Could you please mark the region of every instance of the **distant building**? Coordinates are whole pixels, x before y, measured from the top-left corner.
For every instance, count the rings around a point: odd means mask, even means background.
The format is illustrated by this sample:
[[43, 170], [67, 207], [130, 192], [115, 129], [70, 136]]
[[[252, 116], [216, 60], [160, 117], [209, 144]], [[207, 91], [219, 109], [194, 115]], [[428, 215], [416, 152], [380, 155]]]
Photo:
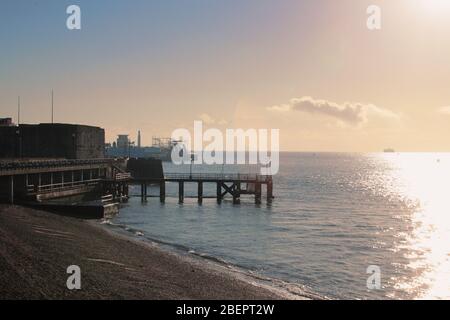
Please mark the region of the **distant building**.
[[103, 128], [82, 125], [70, 124], [21, 124], [17, 126], [0, 126], [0, 158], [33, 158], [74, 159], [92, 159], [105, 157], [105, 133]]
[[125, 135], [121, 134], [123, 135], [118, 135], [117, 142], [117, 148], [124, 149], [128, 149], [129, 145], [129, 136], [127, 135]]

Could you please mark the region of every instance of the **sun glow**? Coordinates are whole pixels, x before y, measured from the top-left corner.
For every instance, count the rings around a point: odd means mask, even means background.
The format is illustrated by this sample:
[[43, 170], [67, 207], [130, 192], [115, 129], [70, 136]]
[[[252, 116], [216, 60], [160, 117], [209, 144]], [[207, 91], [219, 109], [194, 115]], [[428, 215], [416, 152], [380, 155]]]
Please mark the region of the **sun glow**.
[[422, 10], [430, 12], [434, 12], [438, 13], [443, 11], [444, 9], [446, 12], [450, 11], [450, 1], [448, 0], [420, 0], [421, 6], [423, 8]]
[[410, 263], [407, 267], [416, 274], [413, 280], [400, 281], [396, 283], [397, 289], [401, 289], [414, 294], [416, 299], [450, 299], [450, 288], [448, 281], [450, 274], [450, 225], [448, 189], [448, 181], [450, 181], [450, 154], [437, 154], [433, 157], [429, 154], [397, 154], [382, 156], [393, 165], [391, 173], [396, 182], [396, 192], [404, 199], [414, 204], [415, 209], [411, 219], [413, 228], [406, 241], [398, 246], [409, 251]]

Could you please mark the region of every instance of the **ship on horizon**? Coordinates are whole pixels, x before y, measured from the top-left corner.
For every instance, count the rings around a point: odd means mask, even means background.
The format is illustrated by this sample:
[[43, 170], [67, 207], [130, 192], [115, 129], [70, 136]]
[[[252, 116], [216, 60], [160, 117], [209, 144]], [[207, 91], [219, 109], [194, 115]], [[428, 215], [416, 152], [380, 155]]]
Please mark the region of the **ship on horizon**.
[[141, 136], [139, 131], [138, 136], [138, 143], [136, 146], [135, 142], [130, 140], [128, 135], [122, 134], [118, 136], [117, 140], [112, 143], [106, 145], [106, 155], [109, 157], [117, 157], [140, 158], [146, 158], [159, 159], [163, 161], [171, 161], [171, 156], [172, 150], [180, 141], [174, 140], [170, 138], [152, 137], [152, 146], [141, 146]]

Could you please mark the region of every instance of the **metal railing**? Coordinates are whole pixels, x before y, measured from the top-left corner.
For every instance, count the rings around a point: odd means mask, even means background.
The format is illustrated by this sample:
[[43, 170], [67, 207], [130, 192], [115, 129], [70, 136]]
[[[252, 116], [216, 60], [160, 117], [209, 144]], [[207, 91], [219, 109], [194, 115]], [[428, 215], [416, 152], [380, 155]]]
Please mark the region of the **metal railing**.
[[112, 163], [113, 159], [91, 159], [81, 160], [75, 159], [71, 160], [67, 159], [61, 159], [59, 160], [18, 160], [0, 161], [0, 171], [5, 171], [12, 170], [45, 168], [54, 167], [65, 167], [85, 165], [92, 165]]
[[272, 180], [272, 176], [268, 175], [252, 174], [228, 173], [191, 173], [193, 174], [185, 173], [166, 173], [164, 176], [165, 179], [182, 180], [219, 180], [242, 181], [251, 181], [266, 182]]
[[115, 199], [114, 198], [112, 194], [107, 194], [109, 195], [102, 196], [101, 199], [102, 203], [106, 203], [111, 202]]
[[56, 190], [60, 191], [69, 190], [76, 188], [87, 186], [93, 186], [97, 185], [100, 181], [103, 181], [100, 179], [89, 179], [91, 180], [87, 180], [71, 182], [57, 183], [38, 186], [32, 185], [28, 185], [27, 188], [28, 193], [33, 193], [35, 192], [39, 193], [46, 192], [50, 192]]
[[117, 173], [115, 176], [115, 180], [118, 181], [128, 180], [131, 179], [131, 173], [123, 172], [125, 173]]

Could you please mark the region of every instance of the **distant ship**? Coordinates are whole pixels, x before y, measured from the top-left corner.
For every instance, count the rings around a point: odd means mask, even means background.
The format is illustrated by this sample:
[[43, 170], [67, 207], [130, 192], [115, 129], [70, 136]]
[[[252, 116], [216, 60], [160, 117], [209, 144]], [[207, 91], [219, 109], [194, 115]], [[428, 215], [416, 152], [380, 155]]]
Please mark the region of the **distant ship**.
[[384, 149], [384, 153], [395, 153], [396, 151], [395, 150], [391, 148], [386, 148], [388, 149]]
[[179, 140], [174, 140], [170, 138], [159, 138], [154, 137], [152, 145], [148, 147], [140, 146], [139, 147], [140, 143], [136, 146], [129, 140], [128, 135], [120, 135], [116, 143], [110, 144], [106, 147], [106, 155], [109, 157], [119, 157], [142, 158], [148, 158], [159, 159], [163, 161], [171, 162], [171, 157], [172, 149], [178, 144], [183, 142]]

